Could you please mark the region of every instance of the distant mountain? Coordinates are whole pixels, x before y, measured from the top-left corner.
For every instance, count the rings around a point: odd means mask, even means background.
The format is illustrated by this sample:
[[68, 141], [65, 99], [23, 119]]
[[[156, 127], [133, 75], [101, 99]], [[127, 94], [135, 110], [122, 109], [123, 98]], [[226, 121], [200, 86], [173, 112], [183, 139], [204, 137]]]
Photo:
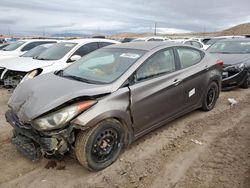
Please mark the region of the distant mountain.
[[250, 23], [243, 23], [245, 24], [241, 24], [230, 28], [222, 31], [220, 32], [224, 35], [250, 35]]
[[[174, 38], [178, 37], [182, 38], [189, 37], [204, 37], [215, 36], [234, 35], [246, 35], [250, 36], [250, 23], [244, 23], [230, 28], [228, 29], [216, 32], [201, 32], [185, 33], [167, 34], [164, 35], [160, 34], [156, 34], [159, 36], [165, 36]], [[122, 33], [118, 34], [111, 36], [115, 38], [134, 37], [142, 37], [155, 35], [152, 33], [139, 33], [141, 34], [135, 33]]]
[[83, 34], [77, 33], [55, 33], [50, 36], [55, 37], [89, 37], [90, 35]]

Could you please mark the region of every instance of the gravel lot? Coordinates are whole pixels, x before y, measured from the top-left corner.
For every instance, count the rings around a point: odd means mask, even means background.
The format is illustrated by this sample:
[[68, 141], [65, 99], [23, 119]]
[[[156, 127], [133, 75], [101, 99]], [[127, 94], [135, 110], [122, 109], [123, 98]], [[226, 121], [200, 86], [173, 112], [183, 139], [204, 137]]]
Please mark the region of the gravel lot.
[[[67, 156], [61, 161], [54, 162], [43, 159], [37, 162], [31, 162], [21, 156], [10, 142], [12, 132], [11, 128], [5, 121], [4, 114], [7, 109], [7, 103], [10, 93], [4, 89], [0, 89], [0, 167], [1, 171], [0, 176], [0, 187], [34, 187], [38, 188], [43, 187], [72, 187], [76, 188], [85, 187], [157, 187], [220, 187], [227, 187], [229, 188], [240, 187], [250, 188], [250, 90], [238, 89], [233, 91], [221, 93], [219, 100], [214, 110], [206, 113], [198, 110], [178, 119], [167, 125], [160, 128], [138, 140], [126, 149], [115, 163], [103, 171], [97, 172], [90, 172], [80, 166], [77, 161], [69, 156]], [[226, 99], [232, 97], [239, 101], [237, 105], [231, 107]], [[196, 139], [203, 144], [194, 143]]]

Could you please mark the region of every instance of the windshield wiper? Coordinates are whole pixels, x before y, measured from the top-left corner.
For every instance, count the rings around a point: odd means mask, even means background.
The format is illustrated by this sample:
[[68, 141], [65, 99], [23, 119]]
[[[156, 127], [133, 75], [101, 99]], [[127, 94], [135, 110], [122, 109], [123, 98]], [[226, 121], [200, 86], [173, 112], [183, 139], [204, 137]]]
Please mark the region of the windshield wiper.
[[91, 80], [84, 78], [79, 77], [77, 76], [71, 75], [67, 75], [63, 74], [63, 71], [62, 70], [57, 73], [57, 74], [63, 77], [68, 78], [79, 81], [92, 84], [104, 84], [104, 82], [102, 82]]
[[34, 57], [33, 59], [42, 60], [49, 60], [51, 59], [43, 58]]
[[213, 53], [226, 54], [233, 54], [233, 52], [211, 52], [209, 53]]

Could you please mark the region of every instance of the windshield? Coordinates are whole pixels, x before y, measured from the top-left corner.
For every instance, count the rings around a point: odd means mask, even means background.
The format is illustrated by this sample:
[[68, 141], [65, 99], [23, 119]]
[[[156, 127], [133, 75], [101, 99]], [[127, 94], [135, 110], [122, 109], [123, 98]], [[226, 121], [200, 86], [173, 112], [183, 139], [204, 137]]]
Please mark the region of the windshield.
[[75, 63], [68, 67], [63, 71], [62, 76], [68, 77], [90, 83], [101, 84], [105, 84], [110, 83], [114, 81], [120, 77], [128, 68], [142, 56], [146, 52], [141, 50], [123, 49], [103, 48], [105, 49], [100, 49], [89, 54], [85, 56], [79, 60]]
[[72, 43], [62, 42], [64, 43], [59, 43], [55, 44], [50, 48], [41, 53], [40, 55], [36, 57], [36, 59], [43, 60], [58, 60], [64, 57], [73, 47], [77, 45], [76, 43]]
[[44, 45], [41, 45], [34, 48], [33, 48], [27, 52], [22, 55], [21, 57], [36, 57], [42, 53], [44, 51], [53, 45], [54, 44], [48, 44]]
[[211, 45], [220, 40], [225, 39], [223, 38], [212, 38], [214, 39], [209, 39], [211, 40], [207, 41], [206, 45]]
[[2, 49], [4, 51], [11, 51], [15, 50], [23, 44], [26, 42], [22, 41], [18, 41], [13, 43], [12, 43]]
[[211, 53], [224, 53], [237, 54], [246, 53], [250, 53], [250, 41], [219, 41], [211, 46], [207, 51]]

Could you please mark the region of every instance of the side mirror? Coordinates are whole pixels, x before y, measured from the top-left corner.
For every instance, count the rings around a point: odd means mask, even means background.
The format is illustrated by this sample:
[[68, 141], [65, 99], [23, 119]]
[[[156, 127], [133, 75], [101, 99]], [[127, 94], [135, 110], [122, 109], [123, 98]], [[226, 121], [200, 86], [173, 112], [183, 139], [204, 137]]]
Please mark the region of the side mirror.
[[79, 55], [74, 55], [72, 56], [71, 56], [67, 62], [73, 62], [78, 60], [82, 57]]

